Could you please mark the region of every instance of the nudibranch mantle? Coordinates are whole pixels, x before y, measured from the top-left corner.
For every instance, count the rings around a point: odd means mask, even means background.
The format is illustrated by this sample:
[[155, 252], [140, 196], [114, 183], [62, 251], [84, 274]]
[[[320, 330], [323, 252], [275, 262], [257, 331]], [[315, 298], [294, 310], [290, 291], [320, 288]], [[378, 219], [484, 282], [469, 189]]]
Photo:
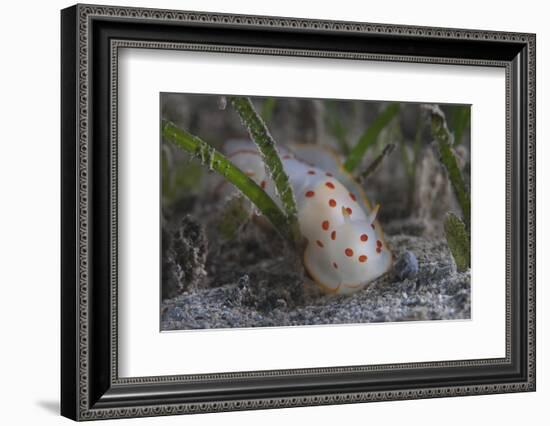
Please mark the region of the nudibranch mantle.
[[[391, 267], [393, 257], [384, 240], [382, 229], [376, 218], [378, 207], [372, 209], [361, 188], [342, 167], [336, 156], [329, 151], [314, 145], [296, 145], [291, 152], [280, 148], [281, 159], [294, 191], [297, 204], [300, 229], [307, 242], [303, 262], [306, 269], [313, 280], [327, 293], [349, 294], [359, 290], [388, 271]], [[251, 142], [231, 141], [226, 146], [226, 152], [231, 161], [247, 174], [276, 200], [273, 183], [267, 174], [260, 155]]]

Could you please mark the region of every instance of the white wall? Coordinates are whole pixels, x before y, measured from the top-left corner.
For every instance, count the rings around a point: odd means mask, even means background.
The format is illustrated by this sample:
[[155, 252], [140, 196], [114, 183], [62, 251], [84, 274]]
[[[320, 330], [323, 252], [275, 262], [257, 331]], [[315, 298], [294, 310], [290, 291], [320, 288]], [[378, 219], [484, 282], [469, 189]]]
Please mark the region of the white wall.
[[[59, 387], [59, 88], [59, 10], [72, 3], [59, 0], [45, 2], [13, 0], [2, 4], [0, 87], [0, 184], [1, 190], [0, 255], [0, 395], [2, 424], [60, 424], [69, 422], [57, 415]], [[103, 4], [122, 4], [136, 6], [392, 23], [533, 32], [537, 32], [538, 188], [538, 389], [536, 393], [292, 409], [150, 419], [122, 420], [134, 424], [225, 424], [246, 425], [309, 422], [318, 425], [351, 424], [472, 425], [484, 420], [499, 425], [546, 424], [550, 397], [550, 376], [548, 343], [550, 339], [549, 292], [546, 286], [550, 277], [544, 264], [550, 253], [546, 218], [550, 217], [550, 203], [544, 187], [550, 185], [550, 169], [545, 163], [550, 157], [548, 116], [550, 112], [548, 85], [550, 73], [550, 34], [543, 0], [505, 1], [462, 0], [453, 2], [396, 0], [388, 2], [341, 0], [334, 2], [283, 0], [264, 1], [242, 0], [159, 0], [107, 1]]]

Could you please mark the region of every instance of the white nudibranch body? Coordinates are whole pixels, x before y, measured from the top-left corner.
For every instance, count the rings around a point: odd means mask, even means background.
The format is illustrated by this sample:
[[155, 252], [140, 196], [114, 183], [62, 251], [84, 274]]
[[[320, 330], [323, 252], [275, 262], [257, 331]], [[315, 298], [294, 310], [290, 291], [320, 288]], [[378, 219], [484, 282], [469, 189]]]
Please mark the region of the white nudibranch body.
[[[307, 241], [303, 262], [308, 274], [327, 293], [348, 294], [358, 291], [390, 269], [393, 257], [384, 240], [382, 229], [376, 219], [378, 206], [372, 209], [361, 188], [343, 168], [336, 156], [327, 150], [313, 145], [298, 145], [293, 147], [292, 152], [280, 148], [281, 159], [285, 170], [289, 177], [296, 198], [300, 228]], [[273, 184], [266, 171], [260, 155], [251, 142], [232, 141], [225, 145], [228, 157], [276, 200]]]

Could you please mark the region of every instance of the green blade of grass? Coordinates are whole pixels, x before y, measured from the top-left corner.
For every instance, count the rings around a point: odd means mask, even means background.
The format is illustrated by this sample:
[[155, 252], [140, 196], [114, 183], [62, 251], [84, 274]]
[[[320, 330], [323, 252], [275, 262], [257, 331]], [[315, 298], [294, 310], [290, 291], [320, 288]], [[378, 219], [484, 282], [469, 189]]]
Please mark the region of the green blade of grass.
[[448, 177], [462, 211], [466, 228], [470, 230], [470, 196], [465, 184], [464, 180], [452, 147], [453, 138], [447, 126], [445, 115], [439, 107], [435, 106], [427, 107], [430, 112], [431, 118], [431, 126], [432, 134], [437, 144], [437, 148], [439, 155], [440, 161], [446, 169]]
[[352, 148], [344, 164], [344, 168], [350, 173], [354, 171], [361, 162], [368, 148], [375, 143], [380, 133], [384, 128], [396, 115], [400, 109], [400, 105], [397, 103], [391, 103], [382, 111], [363, 134], [356, 145]]
[[261, 116], [265, 123], [270, 123], [271, 120], [277, 103], [276, 98], [270, 97], [265, 99], [263, 103], [261, 112]]
[[350, 150], [348, 142], [348, 132], [346, 127], [342, 123], [338, 115], [336, 105], [334, 101], [326, 101], [326, 107], [325, 122], [328, 129], [331, 134], [335, 139], [339, 146], [341, 153], [347, 156]]
[[457, 216], [452, 213], [448, 213], [444, 225], [445, 233], [448, 245], [457, 266], [458, 271], [466, 271], [470, 266], [470, 239], [464, 223]]
[[217, 225], [217, 229], [221, 237], [227, 240], [232, 240], [236, 238], [243, 227], [251, 220], [252, 210], [248, 201], [243, 195], [242, 195], [231, 198], [225, 205], [218, 224]]
[[201, 139], [179, 128], [169, 121], [163, 120], [161, 130], [164, 139], [173, 143], [180, 148], [186, 151], [199, 160], [201, 164], [218, 173], [242, 192], [273, 225], [280, 234], [293, 243], [293, 236], [291, 232], [287, 218], [283, 212], [268, 194], [248, 176], [223, 155]]
[[454, 134], [455, 138], [454, 145], [458, 145], [462, 142], [464, 133], [466, 129], [470, 123], [470, 106], [457, 106], [454, 110], [452, 123], [453, 121]]
[[271, 178], [274, 184], [276, 192], [283, 206], [291, 231], [296, 247], [300, 247], [302, 243], [302, 238], [299, 226], [298, 219], [296, 202], [292, 187], [276, 148], [276, 144], [265, 124], [255, 109], [249, 97], [243, 97], [231, 96], [229, 99], [233, 107], [240, 117], [243, 124], [248, 131], [251, 138], [257, 145], [262, 157], [267, 172]]

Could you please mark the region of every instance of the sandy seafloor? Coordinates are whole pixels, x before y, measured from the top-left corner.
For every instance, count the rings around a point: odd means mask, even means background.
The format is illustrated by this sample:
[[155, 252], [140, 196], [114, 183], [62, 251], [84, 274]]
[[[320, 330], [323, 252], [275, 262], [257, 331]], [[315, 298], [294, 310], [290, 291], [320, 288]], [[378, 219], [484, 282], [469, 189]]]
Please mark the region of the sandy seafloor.
[[[289, 259], [275, 256], [262, 259], [262, 253], [251, 240], [243, 242], [242, 246], [233, 245], [233, 250], [243, 250], [240, 254], [227, 253], [218, 263], [210, 266], [210, 275], [214, 272], [216, 282], [203, 276], [204, 287], [194, 288], [161, 302], [161, 330], [200, 329], [273, 326], [287, 326], [405, 321], [470, 319], [470, 271], [457, 272], [445, 240], [398, 234], [385, 238], [396, 258], [392, 272], [380, 278], [357, 293], [347, 296], [322, 294], [308, 279], [289, 267]], [[246, 266], [230, 265], [226, 261], [232, 258], [240, 259]], [[232, 270], [225, 271], [224, 264]], [[247, 252], [251, 259], [245, 259]]]

